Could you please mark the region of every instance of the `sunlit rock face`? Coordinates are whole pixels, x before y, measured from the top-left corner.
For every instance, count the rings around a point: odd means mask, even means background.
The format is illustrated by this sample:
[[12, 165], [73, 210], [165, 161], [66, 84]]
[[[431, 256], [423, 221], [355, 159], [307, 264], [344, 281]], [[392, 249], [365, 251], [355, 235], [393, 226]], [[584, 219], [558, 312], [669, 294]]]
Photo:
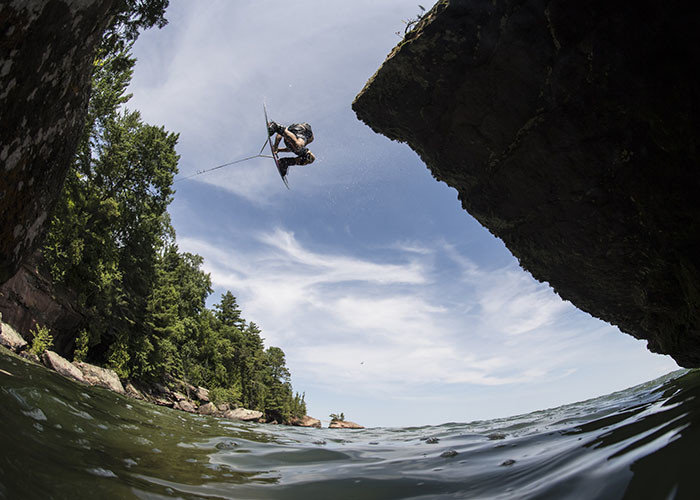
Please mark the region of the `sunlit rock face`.
[[32, 331], [38, 326], [46, 327], [52, 332], [53, 348], [59, 355], [71, 358], [75, 345], [76, 331], [84, 318], [73, 305], [78, 301], [75, 295], [62, 287], [56, 287], [46, 273], [39, 270], [38, 264], [40, 257], [37, 253], [24, 262], [16, 274], [0, 286], [0, 314], [4, 322], [10, 325], [27, 340], [31, 341], [33, 337]]
[[650, 351], [669, 354], [684, 367], [700, 367], [700, 166], [697, 159], [700, 136], [699, 82], [695, 75], [700, 62], [700, 34], [692, 11], [648, 0], [627, 5], [601, 0], [575, 3], [562, 0], [456, 0], [439, 2], [391, 54], [352, 104], [357, 116], [377, 132], [410, 145], [422, 158], [436, 178], [457, 189], [464, 208], [502, 241], [536, 279], [548, 282], [562, 298], [638, 338], [647, 339]]
[[44, 227], [61, 187], [82, 130], [88, 100], [94, 49], [112, 15], [114, 0], [16, 0], [0, 3], [0, 281], [5, 282], [16, 272], [23, 259], [29, 256], [40, 242]]

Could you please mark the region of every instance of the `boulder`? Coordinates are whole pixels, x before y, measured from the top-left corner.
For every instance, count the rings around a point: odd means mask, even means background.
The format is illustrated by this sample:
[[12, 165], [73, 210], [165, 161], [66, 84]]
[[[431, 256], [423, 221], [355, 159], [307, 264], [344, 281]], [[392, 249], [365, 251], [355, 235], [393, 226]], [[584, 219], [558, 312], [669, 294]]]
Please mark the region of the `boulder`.
[[332, 420], [329, 425], [329, 428], [342, 429], [364, 429], [364, 427], [356, 423], [349, 421]]
[[315, 418], [306, 415], [300, 418], [294, 418], [290, 420], [290, 425], [295, 426], [306, 427], [321, 428], [321, 421]]
[[209, 390], [201, 386], [196, 388], [195, 395], [196, 398], [201, 401], [208, 402], [210, 401], [209, 394]]
[[202, 405], [198, 407], [198, 413], [202, 415], [212, 415], [218, 412], [217, 406], [212, 403], [209, 402]]
[[74, 379], [80, 382], [87, 383], [80, 369], [79, 369], [70, 362], [53, 351], [48, 350], [44, 352], [43, 357], [42, 356], [45, 365], [65, 377]]
[[0, 344], [1, 344], [15, 352], [19, 352], [25, 349], [28, 344], [10, 325], [0, 322]]
[[179, 392], [173, 390], [172, 395], [176, 401], [181, 401], [189, 399], [183, 394]]
[[148, 400], [159, 406], [169, 407], [170, 408], [174, 408], [176, 404], [172, 401], [161, 397], [155, 397], [151, 400], [147, 399]]
[[145, 400], [147, 399], [144, 394], [131, 383], [127, 383], [126, 388], [125, 386], [125, 391], [127, 395], [133, 398], [141, 400]]
[[246, 408], [237, 408], [237, 409], [226, 411], [223, 416], [228, 419], [235, 420], [250, 422], [257, 422], [263, 417], [263, 413], [259, 411], [244, 409]]
[[41, 364], [41, 359], [37, 355], [32, 352], [28, 350], [24, 350], [19, 353], [20, 356], [29, 361], [37, 364]]
[[173, 408], [181, 410], [190, 413], [195, 413], [196, 411], [194, 404], [189, 401], [185, 400], [182, 400], [174, 404]]
[[38, 252], [27, 259], [15, 275], [0, 287], [0, 312], [5, 322], [10, 323], [18, 332], [29, 332], [38, 324], [45, 326], [51, 331], [53, 340], [52, 350], [62, 356], [70, 359], [74, 349], [76, 332], [84, 318], [76, 309], [77, 298], [74, 293], [53, 283], [48, 273], [39, 269], [41, 257]]
[[127, 394], [118, 376], [115, 371], [108, 368], [105, 368], [82, 362], [75, 362], [73, 363], [82, 373], [87, 384], [104, 387], [120, 394]]

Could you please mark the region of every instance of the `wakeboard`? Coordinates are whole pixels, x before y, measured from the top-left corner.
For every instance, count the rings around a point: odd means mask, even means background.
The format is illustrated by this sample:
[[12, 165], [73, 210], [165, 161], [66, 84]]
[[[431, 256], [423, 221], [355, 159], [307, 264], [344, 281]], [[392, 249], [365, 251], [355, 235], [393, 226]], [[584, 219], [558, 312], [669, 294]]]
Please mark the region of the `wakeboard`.
[[283, 172], [280, 166], [279, 161], [278, 155], [274, 149], [271, 137], [268, 132], [270, 123], [268, 117], [265, 103], [263, 103], [265, 119], [266, 121], [266, 133], [268, 133], [268, 142], [273, 159], [275, 163], [277, 169], [287, 189], [289, 189], [288, 180], [287, 182], [286, 176]]

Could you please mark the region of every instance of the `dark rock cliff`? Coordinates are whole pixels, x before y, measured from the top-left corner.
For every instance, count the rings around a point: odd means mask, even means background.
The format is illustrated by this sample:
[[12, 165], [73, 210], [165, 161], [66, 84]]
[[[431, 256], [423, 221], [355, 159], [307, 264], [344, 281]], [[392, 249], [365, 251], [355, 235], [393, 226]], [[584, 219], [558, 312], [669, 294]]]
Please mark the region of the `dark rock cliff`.
[[562, 298], [638, 338], [647, 339], [650, 350], [671, 355], [681, 366], [700, 367], [700, 171], [698, 163], [700, 81], [694, 76], [700, 64], [700, 36], [694, 12], [685, 3], [669, 4], [647, 1], [626, 3], [597, 0], [575, 3], [558, 0], [443, 0], [437, 4], [394, 50], [352, 104], [357, 115], [375, 131], [408, 144], [421, 156], [436, 178], [457, 189], [463, 207], [502, 241], [536, 279], [548, 282]]
[[52, 332], [53, 342], [52, 350], [65, 357], [71, 357], [75, 346], [75, 339], [79, 326], [86, 318], [73, 306], [77, 301], [75, 295], [69, 291], [54, 285], [47, 273], [40, 270], [38, 264], [41, 259], [38, 251], [24, 262], [17, 273], [0, 287], [0, 316], [4, 322], [12, 326], [27, 342], [32, 340], [31, 332], [38, 326], [47, 327]]
[[19, 268], [22, 261], [32, 253], [40, 241], [43, 228], [58, 195], [78, 142], [83, 127], [89, 94], [94, 50], [112, 16], [115, 0], [36, 0], [23, 2], [1, 2], [0, 8], [0, 283], [7, 281]]

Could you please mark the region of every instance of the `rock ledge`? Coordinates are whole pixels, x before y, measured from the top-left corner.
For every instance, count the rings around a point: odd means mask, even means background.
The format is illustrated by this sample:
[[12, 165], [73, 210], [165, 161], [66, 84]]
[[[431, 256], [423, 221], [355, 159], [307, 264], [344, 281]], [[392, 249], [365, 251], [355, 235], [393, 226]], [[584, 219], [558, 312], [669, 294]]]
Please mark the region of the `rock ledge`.
[[410, 145], [421, 157], [436, 178], [457, 189], [463, 208], [500, 239], [537, 280], [548, 282], [564, 300], [640, 339], [646, 339], [651, 351], [671, 355], [682, 367], [700, 367], [700, 81], [694, 71], [700, 64], [700, 34], [688, 5], [670, 7], [648, 0], [624, 5], [595, 0], [578, 4], [561, 0], [440, 0], [403, 42], [397, 46], [352, 104], [357, 116], [377, 132]]

